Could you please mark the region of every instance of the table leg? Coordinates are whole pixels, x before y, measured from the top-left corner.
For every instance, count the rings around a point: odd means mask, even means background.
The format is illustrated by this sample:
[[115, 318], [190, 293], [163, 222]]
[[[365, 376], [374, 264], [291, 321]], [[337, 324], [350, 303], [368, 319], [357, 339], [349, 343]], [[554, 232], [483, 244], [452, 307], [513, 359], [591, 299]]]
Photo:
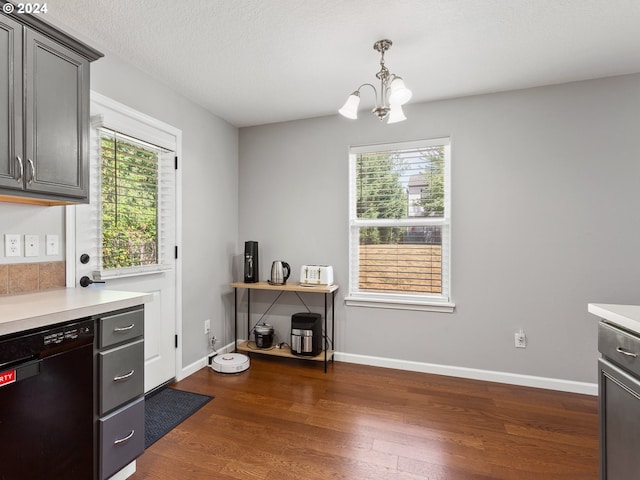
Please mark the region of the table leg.
[[247, 289], [247, 339], [247, 343], [250, 339], [250, 326], [251, 320], [250, 322], [251, 310], [251, 289]]
[[327, 360], [328, 345], [327, 312], [327, 295], [325, 292], [324, 297], [324, 373], [328, 372], [327, 371]]
[[335, 315], [335, 291], [331, 294], [332, 296], [332, 300], [331, 304], [332, 312], [332, 328], [331, 343], [333, 352], [331, 358], [332, 364], [334, 360], [335, 348]]
[[238, 306], [238, 297], [237, 288], [234, 288], [234, 328], [233, 335], [234, 343], [234, 347], [233, 351], [237, 353], [237, 328]]

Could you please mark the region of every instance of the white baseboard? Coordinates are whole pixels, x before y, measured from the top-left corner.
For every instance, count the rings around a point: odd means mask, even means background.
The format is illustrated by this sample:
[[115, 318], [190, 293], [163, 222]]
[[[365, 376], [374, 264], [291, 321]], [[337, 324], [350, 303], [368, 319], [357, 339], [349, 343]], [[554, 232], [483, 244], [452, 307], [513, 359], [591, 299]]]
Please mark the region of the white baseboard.
[[208, 354], [204, 357], [195, 361], [189, 365], [183, 367], [176, 378], [177, 382], [191, 375], [202, 368], [208, 365], [208, 360], [211, 355], [217, 354], [226, 353], [233, 350], [234, 344], [232, 342]]
[[598, 385], [594, 383], [579, 382], [567, 380], [510, 373], [503, 372], [435, 364], [363, 355], [335, 352], [334, 357], [336, 361], [404, 370], [479, 380], [523, 386], [547, 389], [581, 394], [598, 395]]
[[133, 475], [136, 471], [136, 462], [135, 460], [129, 464], [108, 479], [110, 480], [124, 480]]
[[[594, 383], [580, 382], [568, 380], [502, 372], [420, 362], [363, 355], [338, 352], [334, 352], [334, 360], [343, 362], [397, 369], [425, 373], [449, 376], [500, 383], [538, 388], [582, 394], [598, 396], [598, 385]], [[208, 360], [211, 354], [208, 355], [185, 367], [181, 371], [178, 380], [186, 378], [208, 364]], [[215, 351], [216, 354], [225, 353], [233, 350], [233, 342]]]

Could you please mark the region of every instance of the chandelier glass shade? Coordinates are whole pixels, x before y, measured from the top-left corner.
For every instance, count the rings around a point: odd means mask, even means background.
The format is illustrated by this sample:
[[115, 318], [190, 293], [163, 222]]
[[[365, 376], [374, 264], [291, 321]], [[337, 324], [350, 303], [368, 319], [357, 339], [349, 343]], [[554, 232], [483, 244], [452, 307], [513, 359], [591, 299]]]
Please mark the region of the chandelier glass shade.
[[412, 93], [405, 85], [402, 78], [390, 72], [385, 66], [384, 55], [387, 50], [391, 47], [392, 43], [390, 40], [384, 39], [374, 43], [374, 49], [378, 51], [381, 55], [380, 65], [381, 69], [376, 73], [376, 77], [380, 82], [380, 93], [373, 84], [367, 83], [363, 84], [355, 91], [350, 95], [344, 105], [339, 109], [339, 113], [349, 119], [357, 119], [357, 114], [360, 101], [360, 91], [364, 86], [368, 86], [373, 89], [376, 100], [376, 106], [372, 111], [381, 121], [388, 117], [387, 124], [396, 123], [407, 119], [401, 107], [410, 100]]

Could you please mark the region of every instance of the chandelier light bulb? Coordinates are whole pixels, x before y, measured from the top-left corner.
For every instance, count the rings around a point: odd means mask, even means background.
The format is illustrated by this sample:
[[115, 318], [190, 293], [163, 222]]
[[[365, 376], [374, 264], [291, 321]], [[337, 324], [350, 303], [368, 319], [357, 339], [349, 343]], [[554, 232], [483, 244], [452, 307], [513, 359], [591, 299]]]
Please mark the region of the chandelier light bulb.
[[347, 118], [352, 119], [357, 119], [357, 114], [358, 108], [360, 101], [360, 95], [358, 91], [356, 91], [349, 96], [347, 100], [343, 106], [339, 111], [340, 114]]
[[390, 92], [388, 97], [390, 105], [404, 105], [411, 99], [412, 93], [405, 85], [401, 77], [396, 77], [391, 83], [389, 88]]
[[395, 104], [391, 103], [388, 121], [386, 122], [389, 124], [397, 123], [403, 121], [407, 119], [400, 104]]

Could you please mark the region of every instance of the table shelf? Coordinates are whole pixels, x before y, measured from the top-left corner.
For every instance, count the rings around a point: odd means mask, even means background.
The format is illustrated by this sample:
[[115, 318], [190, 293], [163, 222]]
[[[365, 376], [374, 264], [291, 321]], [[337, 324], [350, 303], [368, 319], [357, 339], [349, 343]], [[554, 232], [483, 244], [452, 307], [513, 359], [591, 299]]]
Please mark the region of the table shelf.
[[[315, 356], [305, 356], [293, 354], [289, 346], [285, 345], [280, 348], [272, 347], [267, 349], [251, 346], [251, 344], [255, 344], [255, 342], [249, 341], [243, 341], [237, 345], [237, 350], [241, 352], [253, 353], [287, 358], [292, 358], [300, 360], [317, 361], [321, 362], [325, 361], [324, 351]], [[330, 349], [327, 352], [327, 359], [331, 359], [333, 355], [334, 351]]]
[[[235, 282], [230, 284], [234, 291], [234, 342], [237, 351], [305, 360], [319, 361], [323, 362], [325, 374], [326, 374], [328, 361], [333, 361], [334, 350], [335, 314], [335, 294], [338, 289], [338, 285], [316, 285], [310, 286], [297, 283], [293, 283], [282, 285], [273, 285], [268, 282], [247, 283], [243, 282]], [[316, 356], [306, 356], [293, 354], [288, 344], [282, 348], [263, 349], [250, 347], [250, 335], [251, 313], [251, 294], [252, 290], [267, 290], [281, 292], [294, 292], [299, 298], [299, 293], [323, 294], [324, 298], [324, 316], [323, 320], [324, 326], [322, 333], [325, 350]], [[237, 339], [238, 305], [238, 289], [247, 289], [247, 340], [238, 344]], [[328, 298], [331, 298], [331, 334], [329, 337], [328, 322]], [[267, 312], [279, 298], [279, 296], [272, 303]]]
[[273, 285], [268, 282], [265, 281], [261, 282], [250, 283], [240, 282], [233, 282], [230, 287], [237, 288], [259, 290], [288, 291], [295, 292], [318, 293], [326, 294], [336, 292], [340, 288], [336, 284], [328, 285], [307, 285], [296, 282], [283, 285]]

